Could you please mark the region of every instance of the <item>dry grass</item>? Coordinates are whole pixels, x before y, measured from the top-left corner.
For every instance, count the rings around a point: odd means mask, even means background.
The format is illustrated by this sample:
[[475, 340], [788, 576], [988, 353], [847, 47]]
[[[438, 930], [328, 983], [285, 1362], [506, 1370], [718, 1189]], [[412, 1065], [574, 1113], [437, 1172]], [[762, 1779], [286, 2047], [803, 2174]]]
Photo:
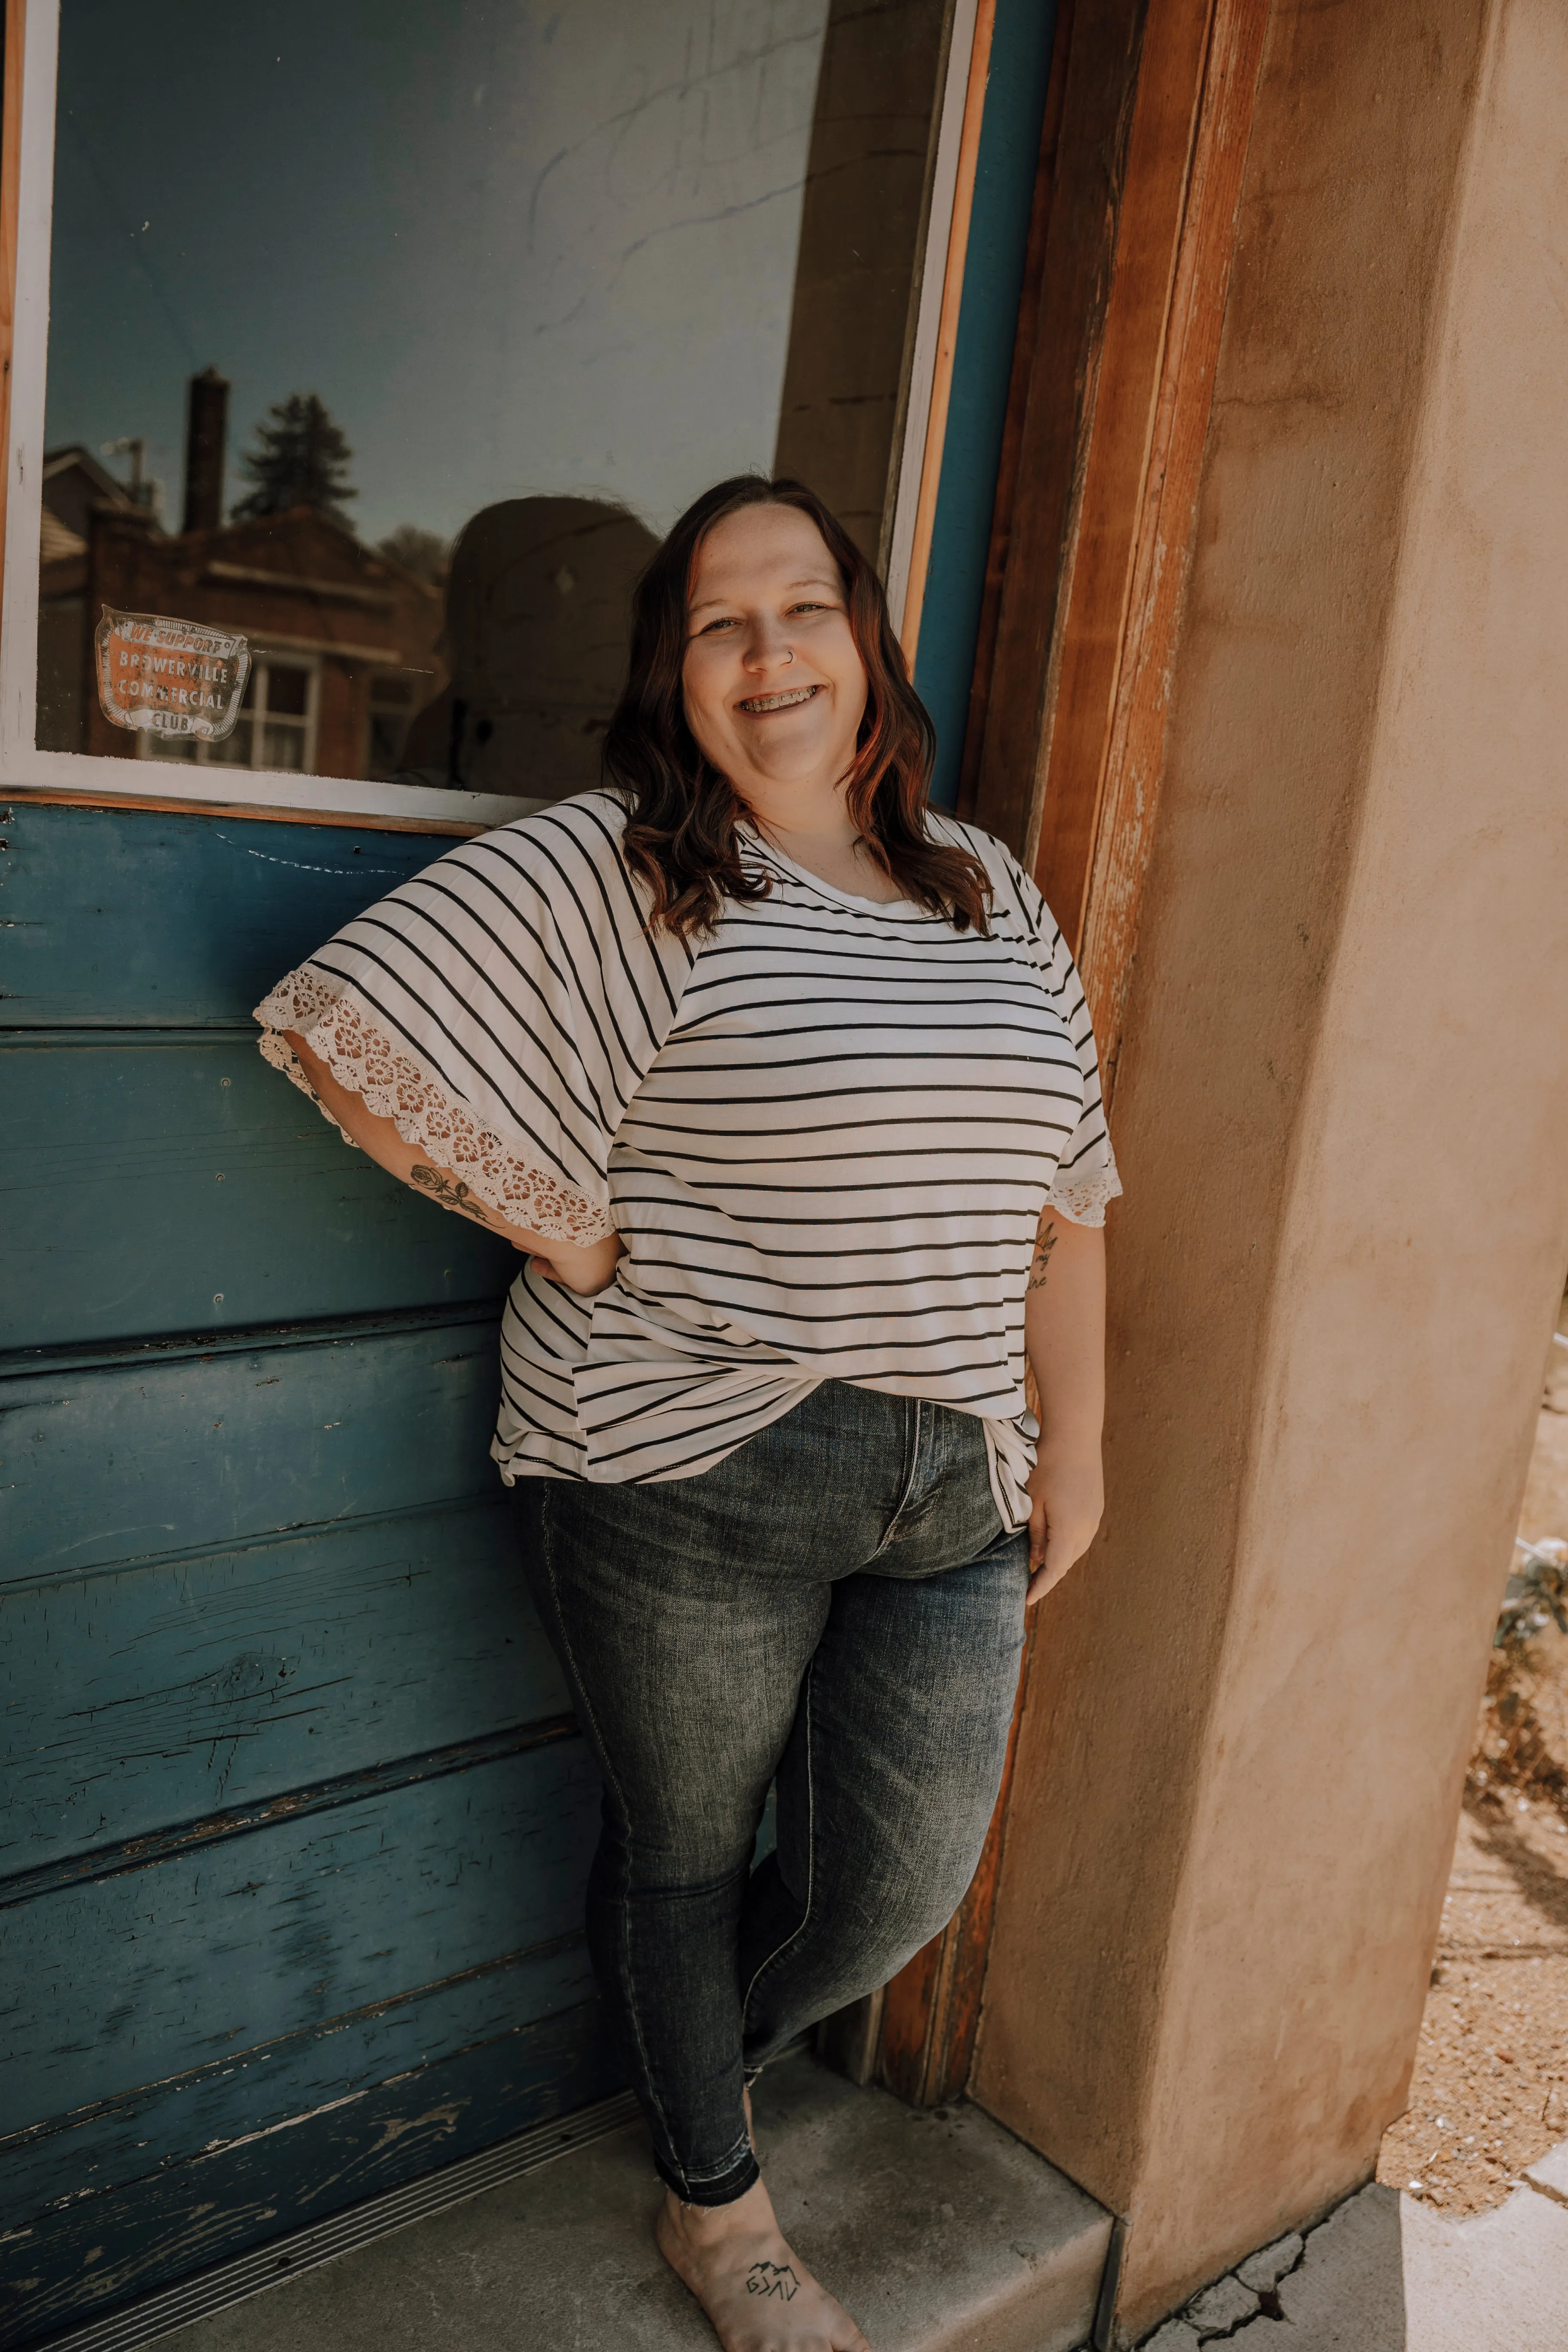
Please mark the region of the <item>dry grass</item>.
[[[1503, 2203], [1523, 2169], [1568, 2135], [1568, 1640], [1549, 1624], [1532, 1640], [1493, 1653], [1406, 2114], [1384, 2137], [1377, 2177], [1458, 2218]], [[1568, 1534], [1568, 1350], [1559, 1349], [1552, 1369], [1521, 1525], [1529, 1538]]]

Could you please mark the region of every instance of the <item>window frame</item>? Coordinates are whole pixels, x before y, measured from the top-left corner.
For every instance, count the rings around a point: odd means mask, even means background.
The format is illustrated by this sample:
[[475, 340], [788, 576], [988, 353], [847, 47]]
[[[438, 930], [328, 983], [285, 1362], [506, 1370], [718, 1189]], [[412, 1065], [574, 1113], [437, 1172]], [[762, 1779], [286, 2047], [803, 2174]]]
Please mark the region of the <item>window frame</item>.
[[[36, 740], [42, 478], [46, 414], [55, 134], [60, 0], [11, 0], [25, 15], [19, 99], [6, 106], [7, 127], [18, 125], [17, 193], [0, 626], [0, 790], [20, 799], [106, 805], [171, 806], [287, 820], [345, 821], [395, 829], [473, 833], [506, 823], [543, 804], [536, 799], [253, 768], [198, 757], [189, 762], [131, 758], [39, 749]], [[944, 286], [963, 266], [949, 243], [966, 220], [962, 130], [979, 0], [958, 0], [952, 15], [912, 339], [912, 360], [901, 445], [895, 462], [889, 588], [895, 630], [901, 623], [917, 508], [941, 448], [931, 449], [928, 423], [942, 407], [944, 372], [952, 363], [939, 333]]]

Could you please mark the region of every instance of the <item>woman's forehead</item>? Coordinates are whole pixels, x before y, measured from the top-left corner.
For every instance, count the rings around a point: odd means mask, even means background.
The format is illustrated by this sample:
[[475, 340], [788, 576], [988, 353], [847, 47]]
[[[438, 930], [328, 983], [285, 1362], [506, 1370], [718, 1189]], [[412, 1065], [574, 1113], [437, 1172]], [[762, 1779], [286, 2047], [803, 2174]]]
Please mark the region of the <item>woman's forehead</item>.
[[700, 604], [816, 584], [841, 590], [842, 583], [835, 560], [812, 519], [792, 507], [758, 503], [721, 518], [699, 546], [693, 564], [689, 604], [694, 613]]

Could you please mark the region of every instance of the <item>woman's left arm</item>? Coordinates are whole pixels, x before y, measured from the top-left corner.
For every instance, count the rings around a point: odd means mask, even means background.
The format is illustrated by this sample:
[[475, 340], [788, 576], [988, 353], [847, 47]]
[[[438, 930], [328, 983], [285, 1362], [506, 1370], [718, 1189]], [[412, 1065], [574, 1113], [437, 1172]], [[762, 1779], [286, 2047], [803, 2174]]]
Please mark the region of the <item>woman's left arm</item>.
[[1029, 1605], [1043, 1598], [1087, 1549], [1100, 1522], [1104, 1501], [1101, 1446], [1105, 1386], [1105, 1244], [1103, 1229], [1077, 1224], [1047, 1205], [1041, 1219], [1026, 1302], [1026, 1347], [1038, 1394], [1041, 1427], [1036, 1465], [1027, 1482], [1031, 1498]]

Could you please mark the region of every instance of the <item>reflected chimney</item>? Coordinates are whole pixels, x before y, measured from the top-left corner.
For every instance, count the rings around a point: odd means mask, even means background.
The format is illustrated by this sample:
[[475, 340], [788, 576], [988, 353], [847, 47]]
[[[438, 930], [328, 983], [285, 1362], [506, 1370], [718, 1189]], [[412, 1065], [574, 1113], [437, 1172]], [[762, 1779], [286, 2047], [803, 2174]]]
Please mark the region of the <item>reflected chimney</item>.
[[184, 532], [216, 530], [221, 523], [226, 454], [226, 424], [230, 383], [210, 365], [189, 380], [185, 457]]

